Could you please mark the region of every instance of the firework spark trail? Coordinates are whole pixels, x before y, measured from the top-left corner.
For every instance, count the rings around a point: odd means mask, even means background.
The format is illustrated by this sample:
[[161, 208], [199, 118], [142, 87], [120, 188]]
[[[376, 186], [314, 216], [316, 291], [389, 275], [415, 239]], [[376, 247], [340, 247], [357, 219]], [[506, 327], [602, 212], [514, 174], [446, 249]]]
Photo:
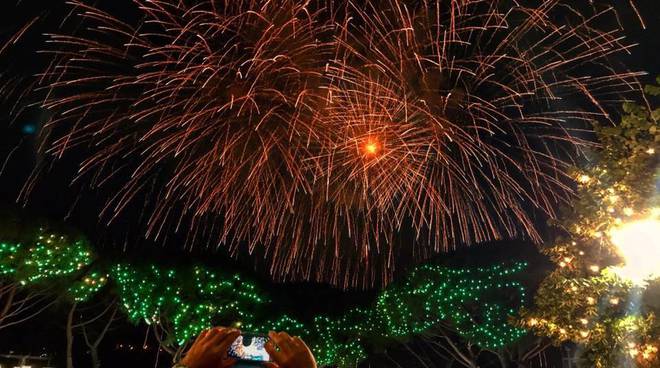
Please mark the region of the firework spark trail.
[[[638, 89], [637, 73], [617, 70], [608, 60], [611, 55], [630, 50], [619, 29], [600, 31], [592, 24], [601, 17], [614, 16], [611, 8], [585, 15], [565, 0], [546, 0], [536, 6], [481, 0], [346, 2], [285, 0], [271, 1], [243, 0], [180, 2], [134, 0], [145, 19], [133, 26], [80, 1], [73, 1], [90, 33], [51, 36], [56, 63], [42, 75], [48, 94], [43, 106], [55, 113], [48, 127], [53, 131], [44, 149], [56, 158], [79, 146], [90, 147], [77, 180], [95, 176], [94, 186], [118, 177], [125, 183], [108, 202], [103, 215], [113, 219], [157, 181], [156, 191], [146, 199], [151, 214], [146, 234], [158, 240], [167, 236], [169, 225], [188, 230], [193, 243], [206, 225], [219, 230], [219, 242], [235, 255], [245, 243], [251, 252], [261, 249], [275, 278], [326, 281], [346, 288], [389, 282], [402, 248], [412, 249], [418, 259], [461, 245], [525, 235], [539, 241], [532, 212], [541, 211], [553, 218], [555, 205], [570, 196], [561, 149], [571, 150], [584, 143], [574, 133], [588, 123], [608, 116], [608, 105]], [[407, 232], [416, 234], [414, 244], [403, 244]]]
[[632, 9], [637, 17], [642, 28], [642, 29], [646, 29], [647, 28], [643, 17], [642, 16], [636, 4], [633, 0], [629, 0], [629, 4]]
[[29, 21], [24, 25], [7, 40], [5, 41], [3, 46], [0, 49], [0, 55], [4, 54], [7, 48], [11, 46], [16, 44], [30, 28], [34, 26], [34, 25], [40, 18], [38, 15]]
[[[3, 106], [5, 112], [4, 116], [9, 118], [9, 125], [12, 125], [25, 108], [27, 96], [31, 93], [35, 83], [31, 79], [21, 75], [21, 72], [17, 72], [15, 66], [17, 61], [11, 53], [18, 48], [20, 43], [36, 26], [44, 16], [43, 14], [33, 16], [29, 19], [25, 20], [21, 19], [19, 25], [9, 24], [6, 28], [11, 30], [6, 34], [0, 34], [0, 57], [3, 62], [2, 71], [0, 71], [0, 102], [10, 104], [10, 106]], [[18, 8], [22, 1], [17, 1], [13, 3], [14, 8]], [[6, 60], [9, 65], [4, 65]], [[11, 152], [15, 152], [15, 147]], [[8, 162], [8, 157], [4, 164]]]

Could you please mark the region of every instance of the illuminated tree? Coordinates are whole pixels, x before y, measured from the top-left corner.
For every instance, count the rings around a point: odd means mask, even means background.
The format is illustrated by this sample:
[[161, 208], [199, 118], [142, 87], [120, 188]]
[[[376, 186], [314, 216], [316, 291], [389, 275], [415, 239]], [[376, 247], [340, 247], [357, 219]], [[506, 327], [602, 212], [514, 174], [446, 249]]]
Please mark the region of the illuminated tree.
[[[451, 269], [425, 264], [414, 271], [403, 281], [384, 290], [371, 307], [351, 309], [336, 319], [318, 315], [310, 321], [300, 321], [285, 315], [269, 320], [271, 313], [266, 303], [269, 299], [252, 284], [237, 275], [223, 275], [201, 267], [173, 269], [166, 269], [154, 266], [141, 267], [119, 264], [112, 268], [111, 277], [117, 285], [117, 291], [129, 319], [133, 321], [145, 321], [153, 326], [153, 330], [164, 349], [177, 358], [185, 348], [187, 342], [201, 330], [215, 324], [242, 326], [251, 331], [285, 330], [302, 337], [310, 344], [320, 364], [328, 365], [351, 366], [366, 358], [368, 352], [382, 344], [422, 333], [441, 323], [448, 324], [457, 335], [485, 348], [499, 348], [521, 337], [525, 331], [509, 325], [508, 319], [520, 305], [525, 294], [523, 288], [514, 278], [526, 265], [521, 264], [472, 269]], [[504, 290], [515, 296], [511, 301], [502, 297]]]
[[[578, 187], [571, 209], [565, 209], [563, 220], [556, 224], [562, 234], [551, 247], [543, 250], [558, 267], [543, 282], [536, 295], [534, 308], [524, 311], [520, 324], [558, 344], [568, 341], [576, 342], [583, 347], [582, 360], [591, 367], [658, 366], [657, 350], [660, 345], [660, 328], [653, 313], [643, 301], [647, 290], [638, 286], [621, 271], [622, 258], [611, 240], [611, 233], [626, 223], [641, 219], [658, 217], [658, 198], [655, 186], [660, 145], [660, 110], [626, 102], [621, 123], [615, 126], [596, 126], [595, 130], [600, 146], [589, 163], [574, 173]], [[660, 87], [650, 86], [645, 89], [650, 96], [660, 96]]]
[[54, 304], [61, 288], [67, 285], [66, 281], [61, 284], [61, 280], [76, 274], [91, 262], [90, 251], [83, 239], [70, 244], [66, 237], [41, 231], [29, 245], [16, 242], [6, 242], [0, 243], [0, 301], [2, 305], [0, 312], [0, 329], [15, 325], [26, 321], [36, 316]]
[[70, 239], [69, 237], [41, 229], [35, 234], [25, 236], [25, 243], [13, 243], [7, 242], [0, 244], [0, 275], [6, 284], [0, 291], [0, 298], [3, 298], [4, 308], [0, 320], [0, 328], [10, 326], [30, 319], [51, 306], [57, 301], [63, 301], [70, 305], [66, 321], [66, 343], [67, 367], [73, 367], [73, 346], [74, 330], [82, 329], [87, 344], [90, 349], [94, 367], [99, 366], [97, 348], [114, 317], [114, 311], [108, 323], [101, 328], [100, 333], [90, 339], [88, 331], [92, 325], [107, 314], [114, 303], [105, 303], [100, 309], [104, 312], [96, 313], [99, 308], [88, 307], [81, 309], [80, 304], [86, 302], [98, 292], [107, 282], [107, 275], [98, 271], [92, 266], [93, 258], [91, 247], [83, 238]]
[[230, 325], [237, 321], [254, 320], [254, 312], [267, 301], [265, 296], [250, 280], [245, 280], [239, 275], [227, 275], [201, 267], [169, 269], [152, 265], [143, 267], [126, 264], [118, 264], [113, 266], [110, 273], [123, 307], [129, 319], [134, 322], [145, 322], [153, 326], [153, 330], [162, 347], [176, 359], [186, 347], [186, 342], [202, 330], [214, 324]]
[[[189, 341], [203, 329], [217, 324], [240, 326], [251, 331], [286, 330], [307, 340], [322, 365], [352, 366], [388, 345], [441, 328], [458, 341], [487, 350], [500, 349], [522, 337], [526, 331], [509, 324], [509, 319], [523, 303], [526, 291], [516, 278], [527, 265], [523, 263], [476, 268], [453, 269], [430, 264], [418, 266], [407, 277], [383, 290], [369, 307], [349, 309], [338, 317], [319, 315], [307, 320], [298, 320], [289, 316], [273, 316], [268, 296], [253, 282], [239, 275], [220, 272], [201, 266], [181, 266], [170, 268], [154, 265], [141, 265], [121, 263], [106, 266], [98, 262], [86, 241], [40, 231], [29, 245], [7, 244], [0, 248], [0, 273], [28, 290], [48, 287], [70, 306], [66, 319], [67, 367], [73, 367], [73, 342], [76, 331], [81, 331], [92, 355], [94, 366], [99, 364], [96, 349], [115, 318], [118, 304], [130, 321], [149, 323], [162, 347], [177, 359], [185, 349]], [[100, 292], [108, 284], [110, 294]], [[114, 296], [112, 301], [106, 296]]]
[[51, 293], [46, 290], [40, 289], [32, 289], [26, 290], [19, 281], [7, 276], [15, 273], [17, 264], [14, 253], [22, 247], [18, 244], [8, 243], [0, 243], [0, 330], [16, 325], [29, 320], [35, 317], [55, 303]]
[[388, 344], [405, 341], [416, 335], [427, 334], [442, 327], [450, 332], [457, 343], [478, 346], [482, 349], [499, 349], [520, 339], [526, 332], [509, 324], [508, 320], [522, 304], [525, 294], [524, 288], [515, 278], [525, 267], [524, 262], [508, 267], [500, 265], [482, 268], [451, 269], [432, 265], [422, 265], [411, 272], [406, 278], [382, 291], [371, 307], [351, 309], [338, 318], [316, 316], [312, 323], [302, 323], [287, 316], [265, 324], [266, 329], [284, 329], [302, 337], [309, 342], [319, 363], [323, 365], [354, 366], [370, 353], [380, 351]]

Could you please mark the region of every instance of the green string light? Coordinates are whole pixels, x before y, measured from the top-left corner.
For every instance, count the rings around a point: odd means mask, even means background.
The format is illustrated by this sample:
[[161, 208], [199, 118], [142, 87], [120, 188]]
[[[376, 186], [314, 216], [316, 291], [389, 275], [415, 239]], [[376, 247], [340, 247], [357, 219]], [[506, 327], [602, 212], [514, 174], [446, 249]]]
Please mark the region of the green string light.
[[77, 302], [84, 302], [89, 300], [94, 295], [104, 286], [107, 284], [109, 275], [97, 272], [91, 272], [80, 280], [73, 282], [72, 286], [68, 288], [69, 295]]
[[[318, 315], [309, 326], [287, 316], [259, 325], [249, 325], [249, 329], [260, 330], [264, 328], [275, 330], [285, 330], [302, 337], [309, 342], [320, 365], [352, 366], [367, 357], [365, 346], [375, 341], [405, 337], [425, 332], [442, 321], [450, 322], [460, 336], [482, 347], [496, 349], [511, 343], [522, 337], [527, 331], [509, 324], [509, 319], [523, 303], [525, 296], [524, 287], [512, 278], [527, 266], [524, 262], [508, 267], [500, 265], [486, 268], [466, 269], [457, 270], [433, 265], [420, 266], [401, 282], [391, 286], [380, 294], [373, 306], [366, 308], [354, 308], [335, 319]], [[502, 295], [516, 296], [510, 305], [501, 303]]]
[[8, 243], [4, 242], [0, 244], [0, 276], [12, 275], [16, 273], [18, 264], [21, 260], [16, 255], [23, 249], [21, 244]]
[[[71, 242], [66, 237], [55, 234], [40, 234], [32, 248], [10, 243], [0, 243], [0, 275], [14, 277], [25, 284], [43, 283], [47, 280], [68, 280], [67, 295], [77, 302], [87, 301], [111, 281], [129, 320], [137, 323], [141, 321], [151, 324], [170, 323], [176, 342], [180, 345], [211, 325], [235, 325], [249, 331], [264, 332], [271, 330], [283, 330], [307, 340], [320, 365], [352, 366], [365, 359], [369, 348], [383, 341], [403, 338], [424, 332], [441, 322], [450, 322], [458, 335], [474, 344], [493, 349], [512, 343], [524, 335], [526, 330], [510, 325], [508, 321], [522, 304], [525, 297], [525, 289], [515, 278], [527, 265], [523, 262], [509, 266], [499, 265], [484, 268], [452, 269], [435, 265], [422, 265], [411, 272], [406, 278], [382, 291], [370, 307], [350, 309], [335, 319], [320, 314], [305, 322], [286, 315], [271, 317], [270, 299], [253, 281], [245, 280], [239, 275], [220, 273], [201, 266], [168, 269], [152, 265], [142, 267], [123, 263], [115, 264], [106, 272], [90, 266], [93, 258], [89, 245], [81, 240]], [[513, 295], [511, 302], [502, 301]]]
[[78, 240], [71, 243], [65, 236], [54, 234], [40, 234], [37, 238], [36, 244], [28, 250], [28, 254], [23, 261], [22, 266], [18, 271], [19, 276], [22, 284], [35, 283], [47, 279], [74, 274], [90, 264], [92, 260], [90, 246], [82, 240]]
[[254, 320], [253, 311], [261, 304], [265, 303], [266, 298], [254, 283], [243, 281], [239, 275], [223, 276], [218, 273], [199, 267], [179, 272], [172, 270], [161, 269], [153, 265], [146, 268], [135, 267], [127, 264], [120, 264], [112, 267], [111, 274], [130, 320], [135, 322], [143, 320], [149, 323], [160, 323], [164, 316], [172, 323], [177, 341], [182, 343], [214, 323], [230, 324], [242, 320]]

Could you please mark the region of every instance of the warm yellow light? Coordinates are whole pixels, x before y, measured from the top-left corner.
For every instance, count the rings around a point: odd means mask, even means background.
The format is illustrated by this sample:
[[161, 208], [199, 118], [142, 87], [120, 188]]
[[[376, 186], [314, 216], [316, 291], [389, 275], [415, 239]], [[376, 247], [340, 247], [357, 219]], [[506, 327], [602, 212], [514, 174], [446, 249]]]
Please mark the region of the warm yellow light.
[[600, 267], [597, 265], [592, 265], [591, 267], [590, 265], [590, 270], [595, 273], [596, 273], [600, 271]]
[[610, 304], [614, 305], [618, 305], [620, 301], [618, 298], [612, 298], [609, 300]]
[[367, 155], [374, 155], [378, 153], [380, 148], [378, 143], [370, 140], [364, 146], [364, 150]]
[[660, 219], [652, 215], [651, 217], [637, 221], [631, 222], [615, 228], [611, 231], [610, 236], [612, 242], [618, 249], [625, 262], [624, 266], [615, 268], [616, 273], [628, 279], [637, 284], [644, 285], [645, 280], [660, 277]]
[[592, 179], [587, 175], [580, 175], [578, 179], [580, 183], [586, 184], [587, 183]]
[[643, 359], [645, 359], [649, 360], [653, 358], [658, 351], [658, 348], [653, 345], [645, 345], [642, 354]]

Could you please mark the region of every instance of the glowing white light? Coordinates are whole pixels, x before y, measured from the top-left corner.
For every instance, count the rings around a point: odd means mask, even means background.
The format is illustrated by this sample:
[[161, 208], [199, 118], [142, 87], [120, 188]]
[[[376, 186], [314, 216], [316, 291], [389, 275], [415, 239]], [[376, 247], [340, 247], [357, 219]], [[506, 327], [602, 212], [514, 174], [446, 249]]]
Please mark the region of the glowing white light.
[[615, 268], [615, 270], [620, 276], [630, 280], [636, 284], [644, 286], [646, 280], [652, 279], [660, 277], [660, 219], [652, 215], [651, 217], [637, 221], [631, 222], [615, 228], [611, 231], [610, 236], [612, 242], [618, 249], [625, 262], [625, 266]]

